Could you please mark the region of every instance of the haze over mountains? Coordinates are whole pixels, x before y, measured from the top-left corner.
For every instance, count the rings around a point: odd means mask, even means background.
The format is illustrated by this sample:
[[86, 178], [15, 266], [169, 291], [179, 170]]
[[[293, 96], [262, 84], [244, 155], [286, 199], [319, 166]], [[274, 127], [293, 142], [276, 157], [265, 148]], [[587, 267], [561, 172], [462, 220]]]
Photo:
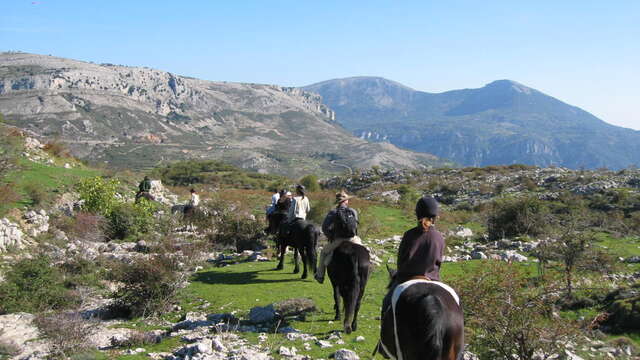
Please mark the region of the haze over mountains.
[[466, 89], [435, 93], [417, 91], [396, 82], [376, 77], [354, 77], [326, 81], [304, 87], [302, 89], [320, 94], [325, 104], [335, 111], [337, 121], [358, 136], [373, 141], [387, 141], [398, 146], [417, 151], [428, 152], [467, 166], [521, 163], [543, 166], [556, 165], [574, 168], [620, 168], [640, 164], [640, 132], [608, 124], [582, 109], [570, 105], [536, 90], [510, 80], [495, 81], [479, 89]]
[[22, 53], [1, 53], [0, 58], [0, 111], [9, 122], [43, 136], [56, 137], [70, 145], [75, 154], [88, 159], [128, 167], [143, 168], [178, 159], [221, 159], [248, 169], [297, 176], [308, 173], [341, 172], [347, 167], [369, 167], [375, 165], [390, 167], [418, 167], [445, 163], [431, 155], [402, 150], [389, 143], [372, 143], [356, 137], [334, 122], [334, 112], [323, 104], [319, 96], [296, 88], [266, 85], [206, 81], [177, 75], [154, 69], [89, 63], [55, 57]]

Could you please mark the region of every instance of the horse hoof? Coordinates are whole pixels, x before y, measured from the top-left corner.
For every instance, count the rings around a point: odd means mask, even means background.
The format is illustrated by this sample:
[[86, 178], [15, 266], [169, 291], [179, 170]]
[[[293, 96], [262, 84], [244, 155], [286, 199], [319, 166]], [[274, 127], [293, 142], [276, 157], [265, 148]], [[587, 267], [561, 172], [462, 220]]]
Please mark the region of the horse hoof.
[[338, 321], [342, 318], [338, 315], [337, 315], [334, 317], [334, 321]]
[[283, 270], [283, 266], [278, 266], [274, 269], [279, 270]]
[[355, 323], [353, 323], [351, 329], [353, 330], [351, 331], [356, 331], [357, 329], [357, 324]]
[[344, 330], [346, 334], [350, 334], [352, 332], [352, 328], [348, 326], [345, 326]]
[[293, 274], [297, 274], [301, 271], [299, 269], [294, 269]]
[[301, 279], [307, 279], [308, 275], [307, 277], [307, 274], [303, 274], [301, 277]]

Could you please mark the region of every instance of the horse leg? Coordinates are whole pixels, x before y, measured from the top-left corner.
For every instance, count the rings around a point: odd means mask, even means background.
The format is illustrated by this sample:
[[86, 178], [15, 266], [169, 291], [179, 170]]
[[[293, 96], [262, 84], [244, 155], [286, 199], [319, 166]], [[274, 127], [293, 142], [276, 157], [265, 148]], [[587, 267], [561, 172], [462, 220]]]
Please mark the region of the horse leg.
[[353, 330], [352, 325], [354, 321], [354, 317], [356, 304], [358, 287], [354, 287], [353, 289], [349, 289], [346, 294], [343, 294], [344, 300], [345, 314], [344, 323], [343, 321], [344, 329], [345, 333], [350, 334]]
[[339, 288], [337, 285], [333, 285], [334, 305], [335, 314], [334, 321], [336, 321], [340, 320], [341, 316], [340, 311], [340, 303], [341, 297], [340, 293]]
[[277, 265], [276, 270], [282, 270], [283, 268], [285, 252], [286, 252], [286, 247], [287, 247], [283, 240], [280, 239], [278, 244], [279, 248], [280, 255], [279, 264]]
[[295, 265], [293, 273], [296, 274], [300, 272], [299, 263], [299, 251], [297, 247], [294, 247], [294, 265]]
[[308, 266], [309, 258], [308, 251], [304, 248], [306, 247], [302, 247], [300, 250], [301, 260], [302, 261], [303, 273], [301, 277], [301, 279], [306, 279], [308, 276]]

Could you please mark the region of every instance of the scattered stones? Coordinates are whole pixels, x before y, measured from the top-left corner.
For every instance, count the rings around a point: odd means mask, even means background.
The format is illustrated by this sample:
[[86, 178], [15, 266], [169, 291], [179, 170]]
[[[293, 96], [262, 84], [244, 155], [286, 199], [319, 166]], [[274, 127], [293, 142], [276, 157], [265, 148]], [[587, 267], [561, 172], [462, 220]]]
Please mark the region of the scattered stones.
[[357, 360], [361, 359], [359, 357], [354, 351], [346, 349], [341, 349], [337, 351], [332, 355], [335, 360]]
[[273, 305], [272, 304], [262, 307], [258, 306], [251, 309], [249, 315], [249, 321], [254, 324], [258, 324], [270, 322], [274, 321], [276, 317], [276, 312]]
[[12, 222], [5, 218], [1, 218], [0, 221], [0, 252], [6, 251], [10, 248], [20, 248], [24, 247], [27, 243], [26, 239], [22, 231], [17, 224]]

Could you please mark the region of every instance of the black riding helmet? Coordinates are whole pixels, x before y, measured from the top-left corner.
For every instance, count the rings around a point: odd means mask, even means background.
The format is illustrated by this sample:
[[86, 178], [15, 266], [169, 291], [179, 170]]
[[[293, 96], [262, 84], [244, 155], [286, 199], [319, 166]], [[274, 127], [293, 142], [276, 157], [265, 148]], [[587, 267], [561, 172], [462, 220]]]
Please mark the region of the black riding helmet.
[[304, 185], [300, 184], [296, 185], [296, 191], [302, 193], [300, 194], [305, 195], [306, 191], [306, 189]]
[[415, 211], [417, 219], [428, 218], [435, 218], [439, 213], [439, 206], [437, 201], [433, 197], [429, 196], [424, 196], [419, 199], [416, 205]]

